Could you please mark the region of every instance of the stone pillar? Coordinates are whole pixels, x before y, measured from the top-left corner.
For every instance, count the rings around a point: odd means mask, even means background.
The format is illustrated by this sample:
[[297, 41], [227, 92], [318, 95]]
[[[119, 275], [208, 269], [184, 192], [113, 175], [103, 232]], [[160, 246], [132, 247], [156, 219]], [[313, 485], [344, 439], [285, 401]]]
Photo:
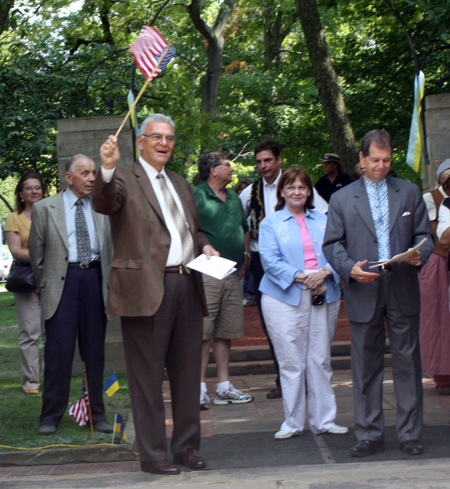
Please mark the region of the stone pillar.
[[[57, 137], [58, 168], [59, 178], [61, 188], [65, 188], [67, 184], [64, 177], [66, 161], [75, 154], [81, 153], [95, 160], [98, 169], [101, 164], [99, 153], [99, 148], [110, 134], [115, 134], [123, 121], [124, 116], [99, 116], [68, 119], [61, 119], [57, 121], [58, 132]], [[114, 372], [122, 374], [126, 373], [119, 318], [111, 315], [108, 322], [105, 349], [105, 378]], [[119, 148], [121, 155], [119, 166], [131, 166], [134, 162], [134, 145], [133, 130], [129, 119], [119, 135]], [[73, 375], [81, 375], [83, 370], [78, 350], [74, 358]]]
[[425, 118], [425, 124], [426, 140], [430, 164], [425, 166], [423, 178], [423, 191], [426, 192], [434, 189], [437, 180], [436, 175], [436, 171], [441, 162], [445, 159], [450, 157], [450, 93], [427, 95], [424, 100]]

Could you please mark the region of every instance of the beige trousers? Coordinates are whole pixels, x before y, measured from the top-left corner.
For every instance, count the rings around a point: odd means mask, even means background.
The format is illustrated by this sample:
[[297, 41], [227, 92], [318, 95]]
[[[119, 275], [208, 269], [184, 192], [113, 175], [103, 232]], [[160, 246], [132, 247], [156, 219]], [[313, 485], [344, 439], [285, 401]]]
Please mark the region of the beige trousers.
[[40, 301], [40, 296], [35, 292], [30, 293], [14, 293], [15, 300], [18, 319], [19, 333], [19, 348], [21, 369], [22, 387], [24, 390], [40, 387], [39, 368], [39, 339], [43, 330], [43, 326]]

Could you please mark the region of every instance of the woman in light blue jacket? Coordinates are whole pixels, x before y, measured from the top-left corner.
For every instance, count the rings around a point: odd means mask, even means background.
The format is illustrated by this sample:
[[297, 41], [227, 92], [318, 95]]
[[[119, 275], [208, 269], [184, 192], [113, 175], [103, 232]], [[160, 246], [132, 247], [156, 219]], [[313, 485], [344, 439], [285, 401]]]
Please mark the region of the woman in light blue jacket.
[[328, 332], [327, 315], [328, 303], [336, 302], [340, 298], [339, 277], [327, 262], [321, 248], [327, 220], [326, 215], [313, 210], [313, 193], [311, 179], [301, 167], [292, 167], [281, 175], [277, 191], [278, 202], [274, 212], [262, 221], [259, 233], [259, 246], [261, 259], [265, 274], [260, 285], [262, 296], [262, 308], [269, 335], [273, 343], [279, 364], [285, 416], [285, 420], [275, 437], [278, 441], [303, 433], [306, 410], [306, 382], [308, 386], [308, 409], [310, 430], [314, 433], [346, 434], [348, 429], [335, 424], [336, 410], [335, 396], [331, 383], [332, 371], [330, 361], [330, 336]]

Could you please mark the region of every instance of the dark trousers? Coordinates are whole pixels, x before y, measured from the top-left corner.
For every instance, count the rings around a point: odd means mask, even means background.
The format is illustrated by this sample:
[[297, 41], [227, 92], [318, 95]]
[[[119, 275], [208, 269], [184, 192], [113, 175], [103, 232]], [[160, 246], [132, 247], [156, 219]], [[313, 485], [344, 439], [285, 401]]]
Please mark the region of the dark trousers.
[[355, 434], [358, 440], [382, 441], [384, 437], [383, 391], [385, 336], [385, 323], [386, 323], [391, 346], [393, 379], [397, 403], [397, 418], [396, 425], [399, 442], [420, 439], [423, 419], [423, 396], [421, 363], [419, 339], [419, 315], [407, 316], [402, 314], [396, 300], [392, 284], [392, 272], [381, 272], [378, 299], [374, 316], [369, 323], [351, 323], [351, 358], [353, 382], [353, 391], [355, 418]]
[[277, 387], [280, 387], [279, 368], [278, 362], [276, 358], [275, 351], [271, 340], [267, 330], [262, 311], [261, 304], [261, 300], [262, 294], [259, 290], [259, 286], [264, 274], [264, 270], [262, 266], [259, 252], [251, 252], [250, 270], [253, 276], [254, 281], [255, 297], [260, 317], [261, 323], [263, 330], [267, 337], [277, 375], [276, 379], [276, 383]]
[[165, 366], [169, 375], [172, 402], [173, 430], [171, 449], [173, 453], [183, 452], [188, 448], [200, 449], [200, 414], [199, 410], [201, 359], [203, 332], [202, 306], [194, 275], [166, 274], [164, 280], [165, 290], [162, 303], [155, 315], [147, 317], [122, 317], [122, 331], [133, 415], [140, 460], [146, 462], [154, 462], [167, 458], [167, 445], [165, 419], [165, 409], [162, 389]]
[[44, 376], [43, 403], [40, 424], [47, 424], [58, 426], [68, 406], [72, 368], [77, 338], [81, 357], [86, 368], [92, 417], [95, 424], [106, 420], [103, 393], [104, 347], [106, 327], [106, 319], [102, 294], [102, 276], [100, 268], [80, 269], [68, 268], [65, 284], [59, 305], [54, 316], [45, 322], [45, 330], [46, 338], [44, 350]]

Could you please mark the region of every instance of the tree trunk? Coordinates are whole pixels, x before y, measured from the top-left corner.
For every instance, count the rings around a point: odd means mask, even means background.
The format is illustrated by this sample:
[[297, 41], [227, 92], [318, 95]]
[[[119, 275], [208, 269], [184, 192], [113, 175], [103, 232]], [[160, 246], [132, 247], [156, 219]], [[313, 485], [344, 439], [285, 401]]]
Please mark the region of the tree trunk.
[[10, 10], [14, 4], [14, 1], [2, 0], [0, 0], [0, 34], [4, 31], [5, 27], [5, 25], [7, 22]]
[[337, 76], [332, 63], [321, 22], [316, 0], [296, 0], [297, 9], [300, 19], [309, 55], [327, 123], [334, 151], [339, 154], [347, 172], [353, 173], [355, 165], [359, 160], [357, 147], [343, 97], [337, 82]]
[[192, 0], [190, 5], [187, 7], [192, 21], [199, 31], [204, 37], [208, 44], [208, 62], [207, 73], [202, 79], [202, 106], [203, 110], [215, 118], [217, 114], [217, 102], [219, 82], [222, 72], [223, 66], [224, 34], [226, 25], [233, 11], [236, 0], [224, 0], [222, 4], [213, 28], [209, 27], [202, 18], [200, 12], [201, 4], [201, 0]]
[[[296, 12], [291, 11], [286, 14], [278, 8], [271, 2], [266, 2], [264, 9], [264, 16], [265, 20], [264, 29], [264, 67], [267, 72], [275, 63], [279, 62], [279, 57], [283, 41], [291, 31], [292, 26], [298, 19]], [[271, 91], [264, 94], [261, 101], [261, 120], [262, 138], [275, 138], [278, 131], [277, 121], [271, 115], [271, 110], [277, 100], [277, 92], [274, 86]], [[283, 20], [285, 24], [283, 28]]]

